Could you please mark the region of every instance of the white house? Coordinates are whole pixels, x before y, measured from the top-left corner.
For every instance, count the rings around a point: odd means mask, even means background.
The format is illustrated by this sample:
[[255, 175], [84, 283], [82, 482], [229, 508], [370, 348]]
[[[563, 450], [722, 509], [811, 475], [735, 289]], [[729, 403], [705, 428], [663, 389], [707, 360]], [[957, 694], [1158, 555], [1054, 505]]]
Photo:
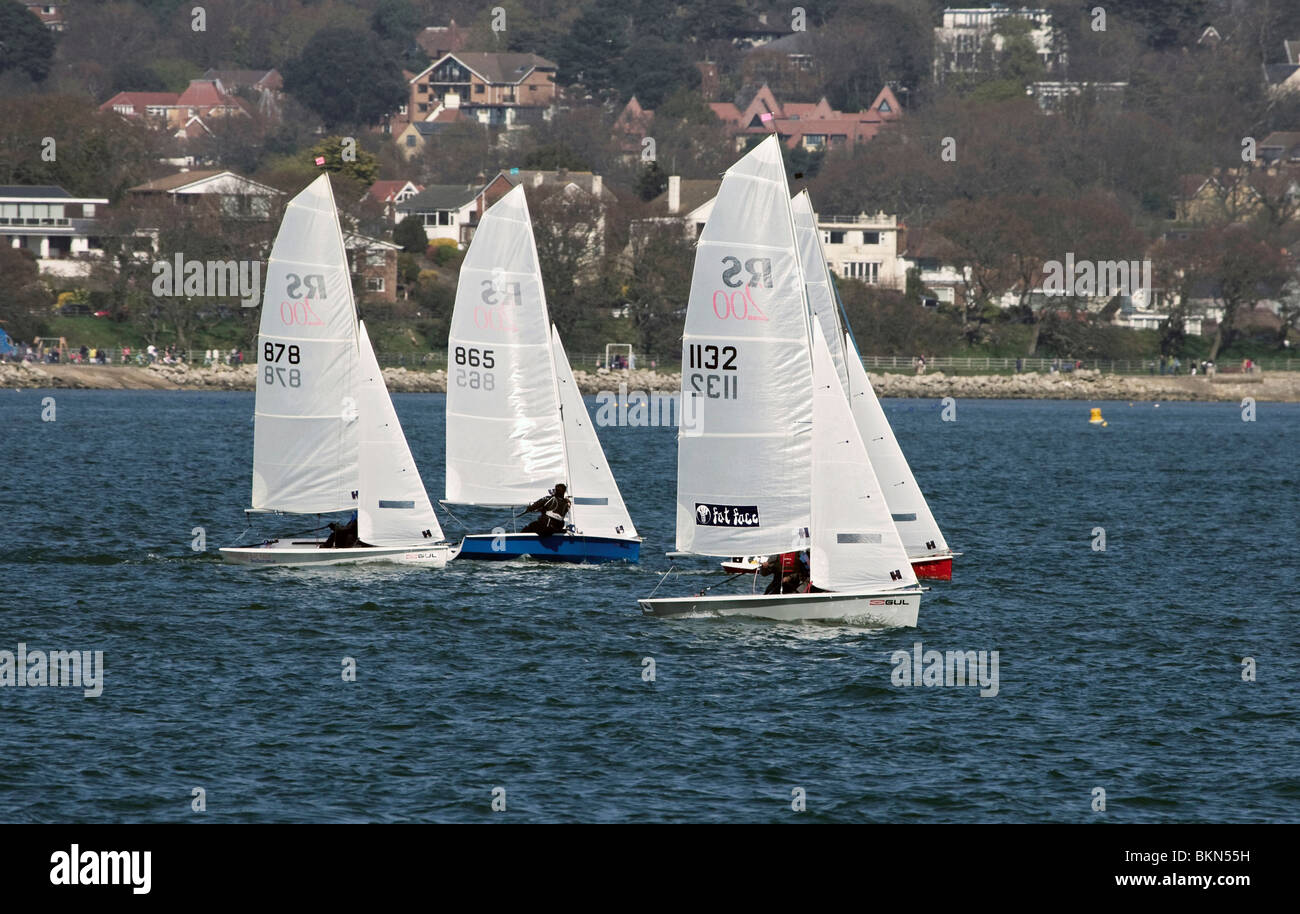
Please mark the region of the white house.
[[1005, 40], [994, 31], [999, 21], [1005, 18], [1023, 19], [1030, 23], [1029, 37], [1041, 62], [1050, 73], [1065, 63], [1066, 53], [1055, 48], [1051, 12], [1045, 9], [1015, 8], [994, 4], [982, 8], [948, 8], [943, 11], [942, 26], [934, 28], [935, 49], [934, 72], [936, 82], [943, 82], [945, 74], [977, 71], [980, 66], [982, 53], [987, 47], [1000, 54]]
[[481, 189], [472, 185], [458, 184], [454, 185], [433, 185], [397, 204], [398, 223], [408, 218], [416, 218], [423, 225], [428, 240], [446, 239], [454, 242], [459, 246], [467, 242], [471, 224], [477, 221], [476, 201]]
[[0, 186], [0, 237], [13, 248], [29, 250], [37, 256], [41, 271], [67, 276], [82, 275], [89, 270], [88, 258], [97, 256], [102, 252], [95, 236], [97, 231], [96, 207], [108, 205], [108, 198], [78, 198], [58, 186]]

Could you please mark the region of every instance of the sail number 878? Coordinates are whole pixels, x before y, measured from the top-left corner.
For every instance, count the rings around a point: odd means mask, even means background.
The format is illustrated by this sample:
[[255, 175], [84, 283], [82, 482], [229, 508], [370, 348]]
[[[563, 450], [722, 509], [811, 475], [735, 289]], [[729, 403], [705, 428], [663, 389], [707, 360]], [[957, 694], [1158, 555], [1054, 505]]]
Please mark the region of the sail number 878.
[[297, 388], [301, 386], [301, 371], [298, 367], [285, 368], [276, 363], [286, 361], [291, 366], [297, 366], [301, 362], [299, 345], [276, 343], [268, 341], [264, 343], [262, 356], [263, 368], [263, 379], [267, 384], [274, 385], [278, 382], [281, 386]]
[[[493, 350], [459, 346], [454, 348], [454, 361], [457, 366], [455, 383], [459, 387], [467, 387], [472, 389], [495, 390], [494, 372], [487, 370], [495, 367]], [[475, 369], [486, 369], [481, 371]]]

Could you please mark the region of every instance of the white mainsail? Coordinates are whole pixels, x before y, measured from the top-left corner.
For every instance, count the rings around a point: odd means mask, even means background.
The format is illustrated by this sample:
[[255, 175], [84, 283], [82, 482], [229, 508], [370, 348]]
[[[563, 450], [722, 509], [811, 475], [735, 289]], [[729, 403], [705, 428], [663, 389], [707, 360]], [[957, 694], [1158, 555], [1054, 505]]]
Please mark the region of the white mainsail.
[[557, 329], [553, 327], [552, 332], [555, 365], [557, 370], [568, 460], [568, 495], [572, 498], [571, 519], [578, 533], [588, 535], [635, 538], [637, 534], [606, 459], [589, 414], [577, 386]]
[[820, 325], [813, 325], [813, 392], [812, 501], [810, 563], [811, 581], [824, 590], [847, 591], [915, 585], [917, 581], [859, 433]]
[[682, 412], [693, 420], [678, 433], [677, 550], [723, 556], [779, 552], [805, 547], [810, 514], [812, 419], [809, 320], [803, 277], [797, 254], [788, 186], [777, 138], [772, 135], [726, 172], [712, 213], [699, 239], [683, 337]]
[[455, 503], [500, 506], [526, 504], [558, 482], [566, 481], [566, 459], [547, 307], [523, 185], [510, 190], [483, 215], [462, 265], [449, 335], [446, 416], [446, 500]]
[[357, 398], [360, 466], [358, 513], [358, 535], [361, 541], [372, 546], [403, 546], [437, 542], [443, 539], [443, 534], [398, 419], [363, 322], [359, 326], [360, 365]]
[[849, 383], [849, 399], [854, 418], [883, 491], [893, 519], [908, 555], [912, 558], [948, 554], [949, 548], [911, 471], [869, 380], [856, 346], [850, 341], [846, 343]]
[[289, 202], [269, 259], [260, 325], [255, 414], [252, 509], [293, 513], [322, 513], [354, 508], [358, 483], [358, 428], [354, 392], [358, 363], [357, 320], [346, 253], [328, 175], [322, 175]]

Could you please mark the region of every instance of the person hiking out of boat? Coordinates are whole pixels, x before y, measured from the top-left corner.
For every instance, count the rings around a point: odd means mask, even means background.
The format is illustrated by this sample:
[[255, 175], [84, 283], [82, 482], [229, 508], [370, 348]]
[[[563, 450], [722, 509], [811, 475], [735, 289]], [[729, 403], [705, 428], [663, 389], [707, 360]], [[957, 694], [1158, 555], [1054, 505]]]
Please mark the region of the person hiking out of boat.
[[358, 525], [357, 512], [353, 511], [348, 520], [342, 524], [334, 522], [327, 524], [332, 532], [323, 544], [321, 548], [350, 548], [366, 544], [360, 543], [358, 536]]
[[542, 512], [538, 517], [523, 528], [523, 533], [535, 533], [541, 536], [554, 535], [563, 531], [565, 527], [564, 519], [570, 510], [571, 500], [566, 497], [567, 486], [563, 483], [558, 483], [550, 494], [525, 507], [526, 512], [538, 511]]
[[758, 573], [765, 577], [772, 575], [773, 579], [765, 591], [765, 595], [798, 592], [809, 577], [808, 569], [798, 552], [789, 552], [768, 558], [760, 567]]

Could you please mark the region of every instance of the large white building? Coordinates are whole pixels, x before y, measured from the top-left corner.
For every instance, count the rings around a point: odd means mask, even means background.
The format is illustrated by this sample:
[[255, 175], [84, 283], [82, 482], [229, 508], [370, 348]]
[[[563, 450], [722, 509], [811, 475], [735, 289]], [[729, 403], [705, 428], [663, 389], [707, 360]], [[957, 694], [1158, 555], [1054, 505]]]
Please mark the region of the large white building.
[[935, 48], [934, 74], [936, 82], [943, 82], [945, 74], [977, 71], [981, 65], [981, 58], [985, 51], [1000, 53], [1005, 43], [1003, 37], [994, 33], [999, 21], [1006, 18], [1024, 19], [1030, 23], [1029, 37], [1040, 60], [1048, 72], [1055, 72], [1065, 61], [1065, 53], [1056, 47], [1050, 11], [1042, 9], [1012, 8], [997, 4], [979, 8], [949, 8], [944, 10], [942, 26], [934, 28]]
[[41, 271], [62, 275], [79, 275], [89, 271], [88, 259], [102, 254], [95, 236], [97, 232], [96, 208], [108, 204], [108, 198], [78, 198], [58, 186], [0, 186], [0, 238], [14, 248], [30, 250], [37, 258]]

